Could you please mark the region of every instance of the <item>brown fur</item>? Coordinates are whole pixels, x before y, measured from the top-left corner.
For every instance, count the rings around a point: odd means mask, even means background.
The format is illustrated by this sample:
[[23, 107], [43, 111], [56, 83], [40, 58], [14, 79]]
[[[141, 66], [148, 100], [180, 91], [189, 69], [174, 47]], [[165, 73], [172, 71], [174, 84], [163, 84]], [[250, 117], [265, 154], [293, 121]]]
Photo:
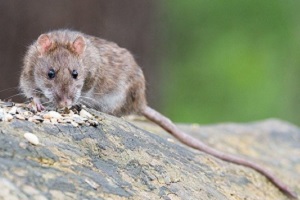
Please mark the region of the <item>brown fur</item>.
[[[63, 95], [70, 97], [73, 101], [73, 104], [83, 101], [88, 105], [101, 111], [118, 116], [125, 115], [132, 113], [138, 113], [142, 108], [146, 106], [145, 93], [145, 80], [142, 72], [129, 51], [120, 47], [116, 44], [96, 37], [86, 35], [80, 32], [64, 30], [50, 32], [46, 34], [51, 39], [51, 47], [42, 53], [38, 50], [41, 48], [38, 40], [30, 46], [24, 59], [24, 64], [20, 82], [20, 89], [24, 92], [26, 97], [38, 97], [42, 102], [49, 100], [53, 101], [55, 106], [59, 105]], [[107, 104], [106, 101], [94, 101], [101, 98], [106, 95], [109, 95], [114, 92], [118, 95], [121, 91], [123, 100], [112, 106]], [[84, 37], [86, 48], [82, 55], [77, 54], [72, 43], [80, 36]], [[38, 94], [33, 89], [43, 91], [46, 89], [53, 94], [51, 98]], [[57, 72], [55, 80], [51, 80], [47, 77], [48, 71], [53, 68]], [[74, 81], [71, 75], [73, 69], [78, 71], [78, 77], [79, 81]], [[80, 98], [76, 99], [76, 95], [74, 91], [80, 90]], [[111, 97], [114, 101], [116, 97]]]

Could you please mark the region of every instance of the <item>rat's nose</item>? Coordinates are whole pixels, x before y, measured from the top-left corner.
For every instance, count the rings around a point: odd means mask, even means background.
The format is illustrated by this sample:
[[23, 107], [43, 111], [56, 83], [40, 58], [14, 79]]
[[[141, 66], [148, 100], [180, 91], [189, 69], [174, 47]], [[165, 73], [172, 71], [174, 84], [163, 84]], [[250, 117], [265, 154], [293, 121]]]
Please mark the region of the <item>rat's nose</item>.
[[72, 100], [69, 98], [65, 96], [64, 96], [58, 104], [58, 105], [60, 108], [67, 107], [71, 106], [72, 104]]

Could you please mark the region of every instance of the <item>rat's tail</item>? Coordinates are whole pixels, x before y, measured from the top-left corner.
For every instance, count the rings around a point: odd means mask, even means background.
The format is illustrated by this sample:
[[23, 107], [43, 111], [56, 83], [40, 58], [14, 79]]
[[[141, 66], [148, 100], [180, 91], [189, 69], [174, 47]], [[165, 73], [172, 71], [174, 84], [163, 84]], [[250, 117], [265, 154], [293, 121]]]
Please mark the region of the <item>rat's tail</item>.
[[206, 153], [225, 161], [228, 161], [236, 164], [245, 166], [253, 169], [259, 172], [265, 176], [276, 186], [283, 192], [289, 196], [295, 198], [297, 198], [296, 194], [292, 191], [283, 183], [269, 171], [265, 169], [261, 166], [255, 163], [239, 157], [225, 153], [224, 153], [209, 146], [197, 139], [192, 137], [179, 129], [172, 121], [155, 110], [147, 106], [143, 109], [142, 113], [145, 117], [154, 122], [160, 126], [180, 141], [188, 146]]

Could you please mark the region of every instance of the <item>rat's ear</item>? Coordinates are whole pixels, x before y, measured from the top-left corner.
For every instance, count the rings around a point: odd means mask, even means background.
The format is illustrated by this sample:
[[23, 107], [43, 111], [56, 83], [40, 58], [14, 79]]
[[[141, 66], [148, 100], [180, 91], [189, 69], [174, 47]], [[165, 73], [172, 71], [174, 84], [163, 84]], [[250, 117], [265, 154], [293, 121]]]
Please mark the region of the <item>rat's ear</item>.
[[82, 36], [78, 36], [73, 43], [73, 47], [76, 53], [79, 55], [83, 53], [86, 47], [86, 44], [84, 38]]
[[38, 46], [38, 50], [41, 54], [41, 55], [48, 51], [51, 47], [52, 43], [48, 35], [46, 34], [42, 34], [42, 36], [41, 34], [37, 40]]

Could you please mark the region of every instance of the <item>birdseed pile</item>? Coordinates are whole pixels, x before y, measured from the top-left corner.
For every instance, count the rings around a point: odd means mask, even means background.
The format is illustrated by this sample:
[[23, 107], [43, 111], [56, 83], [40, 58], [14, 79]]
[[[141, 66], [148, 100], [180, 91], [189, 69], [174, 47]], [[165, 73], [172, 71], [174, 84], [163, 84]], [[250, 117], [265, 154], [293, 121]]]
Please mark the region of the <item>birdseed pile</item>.
[[37, 124], [41, 123], [62, 124], [70, 124], [76, 127], [81, 125], [88, 126], [99, 126], [98, 120], [102, 120], [97, 117], [92, 115], [92, 114], [85, 110], [85, 106], [81, 105], [70, 108], [66, 108], [62, 110], [56, 111], [47, 111], [37, 112], [30, 108], [30, 105], [26, 104], [17, 103], [9, 102], [5, 102], [0, 100], [0, 121], [4, 121], [9, 122], [15, 119], [26, 120]]

